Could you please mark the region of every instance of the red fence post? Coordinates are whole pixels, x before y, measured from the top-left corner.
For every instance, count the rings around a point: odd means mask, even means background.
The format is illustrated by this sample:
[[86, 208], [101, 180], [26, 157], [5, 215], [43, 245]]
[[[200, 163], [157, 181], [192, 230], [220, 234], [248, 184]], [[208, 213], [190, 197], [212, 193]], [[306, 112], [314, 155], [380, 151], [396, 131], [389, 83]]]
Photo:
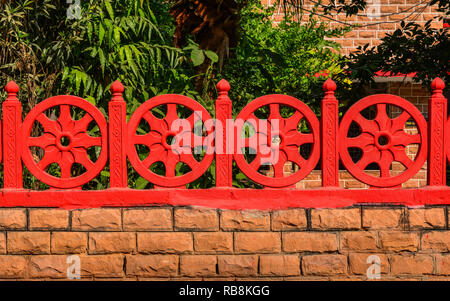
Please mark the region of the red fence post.
[[444, 130], [446, 125], [447, 115], [447, 101], [443, 94], [443, 90], [445, 87], [445, 83], [439, 78], [435, 78], [431, 85], [433, 91], [432, 96], [429, 102], [429, 134], [428, 167], [428, 186], [442, 186], [446, 185], [446, 157], [444, 140], [445, 136]]
[[21, 104], [17, 98], [17, 94], [19, 91], [19, 86], [13, 81], [11, 81], [4, 87], [8, 95], [6, 100], [3, 104], [3, 147], [4, 169], [4, 189], [11, 189], [23, 188], [20, 140], [19, 141], [21, 122]]
[[112, 97], [109, 103], [109, 151], [110, 173], [110, 188], [123, 188], [127, 187], [127, 170], [125, 144], [126, 142], [126, 104], [122, 96], [122, 92], [124, 91], [124, 86], [119, 81], [115, 81], [110, 88], [112, 95]]
[[325, 96], [322, 102], [321, 135], [322, 139], [321, 143], [322, 149], [322, 159], [321, 163], [322, 171], [322, 187], [339, 187], [339, 166], [338, 143], [337, 139], [339, 118], [338, 101], [335, 97], [334, 92], [336, 89], [336, 85], [334, 81], [330, 79], [327, 79], [323, 86], [325, 92]]
[[215, 104], [216, 120], [215, 132], [216, 162], [216, 187], [232, 187], [232, 154], [229, 152], [232, 151], [230, 143], [233, 143], [235, 139], [231, 142], [229, 136], [233, 134], [232, 129], [228, 128], [231, 124], [227, 124], [227, 120], [232, 120], [232, 102], [228, 96], [228, 92], [230, 89], [230, 85], [226, 80], [222, 79], [217, 85], [217, 89], [219, 94]]

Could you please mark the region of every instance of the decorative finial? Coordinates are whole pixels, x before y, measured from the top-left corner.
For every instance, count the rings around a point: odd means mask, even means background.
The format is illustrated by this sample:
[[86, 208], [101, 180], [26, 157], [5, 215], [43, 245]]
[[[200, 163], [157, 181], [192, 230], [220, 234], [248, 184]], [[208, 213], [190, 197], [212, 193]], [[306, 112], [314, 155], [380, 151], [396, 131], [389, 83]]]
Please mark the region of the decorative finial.
[[326, 93], [327, 94], [333, 94], [337, 87], [336, 83], [331, 79], [330, 78], [326, 80], [323, 85], [323, 89]]
[[19, 87], [14, 81], [10, 81], [5, 87], [5, 91], [9, 94], [17, 94], [19, 91]]
[[445, 88], [445, 84], [443, 80], [439, 78], [435, 78], [432, 83], [431, 86], [432, 89], [434, 93], [442, 93], [443, 89]]
[[124, 89], [124, 87], [122, 83], [118, 80], [117, 80], [111, 85], [110, 90], [112, 94], [123, 93]]
[[224, 79], [223, 79], [218, 82], [217, 86], [216, 86], [219, 93], [219, 95], [226, 94], [227, 94], [230, 89], [230, 85], [229, 82]]

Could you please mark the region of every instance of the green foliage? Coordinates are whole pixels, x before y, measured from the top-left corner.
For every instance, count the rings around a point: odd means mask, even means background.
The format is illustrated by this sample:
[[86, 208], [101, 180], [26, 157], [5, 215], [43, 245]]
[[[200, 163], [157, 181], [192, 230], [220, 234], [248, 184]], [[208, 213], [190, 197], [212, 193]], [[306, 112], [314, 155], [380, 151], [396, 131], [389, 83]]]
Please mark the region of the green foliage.
[[351, 54], [343, 63], [347, 67], [350, 72], [352, 77], [359, 79], [361, 84], [368, 84], [372, 82], [375, 72], [379, 71], [390, 72], [394, 74], [400, 74], [417, 73], [413, 80], [420, 82], [429, 89], [431, 81], [436, 77], [440, 77], [447, 83], [450, 79], [448, 72], [450, 69], [450, 40], [448, 34], [448, 29], [436, 29], [431, 27], [431, 19], [423, 27], [413, 22], [406, 23], [402, 22], [401, 27], [392, 33], [385, 36], [379, 46], [370, 48], [366, 45], [358, 48], [356, 52]]
[[[129, 117], [142, 102], [156, 95], [170, 93], [184, 94], [204, 103], [199, 94], [194, 88], [194, 78], [198, 76], [194, 65], [203, 63], [203, 60], [217, 61], [216, 56], [208, 51], [200, 50], [194, 42], [189, 49], [180, 49], [173, 47], [173, 37], [174, 28], [171, 17], [168, 12], [168, 3], [157, 0], [142, 1], [132, 0], [121, 0], [81, 1], [81, 11], [80, 18], [68, 18], [67, 13], [69, 6], [65, 1], [37, 0], [4, 1], [0, 6], [0, 86], [5, 86], [9, 80], [15, 80], [20, 86], [19, 96], [24, 105], [24, 115], [39, 102], [51, 96], [61, 94], [69, 94], [81, 96], [97, 106], [106, 116], [108, 102], [111, 97], [109, 90], [110, 84], [118, 79], [125, 85], [124, 97], [127, 103]], [[84, 188], [106, 188], [108, 184], [108, 171], [107, 169]], [[48, 187], [34, 179], [26, 170], [24, 176], [25, 187], [40, 188]], [[138, 187], [144, 187], [143, 181], [130, 166], [129, 168], [130, 180], [137, 181]], [[48, 172], [58, 177], [60, 167], [51, 165]], [[200, 51], [206, 56], [202, 59], [191, 60], [195, 51]], [[92, 128], [90, 134], [94, 135], [98, 134], [98, 129]], [[73, 118], [78, 119], [82, 113], [74, 112]], [[98, 156], [98, 150], [90, 153], [93, 157]], [[39, 156], [43, 152], [37, 151], [34, 155]], [[2, 91], [0, 97], [4, 98], [6, 94]]]
[[278, 93], [287, 94], [300, 99], [317, 111], [323, 96], [322, 85], [324, 78], [314, 75], [326, 71], [331, 77], [342, 72], [339, 62], [340, 56], [337, 52], [340, 46], [326, 38], [340, 37], [346, 32], [347, 28], [335, 29], [328, 29], [327, 24], [319, 21], [311, 16], [306, 24], [300, 24], [292, 20], [293, 16], [288, 16], [276, 26], [273, 23], [274, 7], [264, 8], [259, 1], [254, 1], [241, 12], [241, 40], [235, 52], [235, 56], [227, 61], [221, 76], [230, 81], [231, 87], [230, 96], [233, 101], [234, 113], [238, 112], [249, 102], [257, 97], [268, 94]]

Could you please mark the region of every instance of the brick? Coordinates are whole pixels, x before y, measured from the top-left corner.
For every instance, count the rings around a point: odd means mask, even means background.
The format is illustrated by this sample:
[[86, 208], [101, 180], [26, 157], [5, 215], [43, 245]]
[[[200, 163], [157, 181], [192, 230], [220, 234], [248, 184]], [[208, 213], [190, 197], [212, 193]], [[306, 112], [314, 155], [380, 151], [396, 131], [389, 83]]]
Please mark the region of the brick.
[[380, 242], [380, 246], [383, 250], [400, 252], [398, 251], [417, 251], [419, 246], [419, 237], [418, 233], [404, 232], [399, 232], [388, 231], [384, 232], [380, 232], [379, 235]]
[[258, 255], [218, 255], [218, 268], [220, 276], [253, 276], [257, 275], [258, 263]]
[[121, 253], [130, 253], [135, 251], [136, 247], [136, 234], [129, 232], [94, 232], [89, 234], [89, 254], [98, 254]]
[[435, 260], [436, 270], [436, 274], [441, 275], [450, 275], [450, 255], [445, 255], [437, 254]]
[[77, 210], [72, 212], [72, 230], [91, 231], [99, 230], [110, 231], [114, 231], [121, 230], [121, 213], [120, 209], [105, 209], [103, 208], [99, 209], [94, 209]]
[[4, 255], [0, 255], [0, 279], [21, 279], [26, 277], [27, 267], [27, 263], [26, 259], [22, 256]]
[[391, 269], [392, 275], [417, 275], [432, 274], [433, 270], [433, 261], [431, 256], [425, 255], [395, 255], [391, 257]]
[[50, 253], [50, 232], [9, 232], [7, 235], [7, 249], [9, 254], [46, 254]]
[[388, 258], [385, 254], [355, 253], [349, 255], [349, 267], [350, 273], [358, 275], [367, 275], [368, 269], [376, 262], [369, 258], [372, 256], [378, 256], [380, 265], [380, 270], [381, 274], [385, 274], [389, 273], [389, 267], [390, 269]]
[[193, 277], [210, 276], [216, 276], [216, 268], [217, 260], [216, 256], [212, 255], [184, 255], [180, 257], [180, 274], [183, 276]]
[[215, 232], [207, 232], [203, 233], [199, 232], [200, 233], [194, 233], [194, 248], [196, 252], [203, 252], [208, 253], [206, 252], [227, 253], [233, 251], [233, 233]]
[[186, 209], [177, 209], [174, 211], [175, 229], [178, 230], [206, 231], [214, 231], [218, 230], [218, 216], [216, 210], [206, 209]]
[[349, 232], [341, 232], [341, 249], [355, 251], [368, 251], [377, 249], [377, 236], [375, 232], [359, 231], [353, 231]]
[[5, 233], [0, 233], [0, 254], [6, 254], [6, 237]]
[[337, 251], [338, 245], [337, 235], [333, 233], [309, 232], [288, 232], [282, 234], [283, 248], [284, 252], [320, 252]]
[[69, 225], [69, 211], [65, 210], [57, 209], [29, 209], [29, 225], [30, 229], [34, 230], [39, 229], [48, 230], [63, 229], [67, 229]]
[[388, 229], [401, 228], [402, 209], [363, 209], [363, 227], [373, 229]]
[[224, 210], [221, 212], [220, 221], [221, 229], [225, 231], [239, 230], [242, 231], [258, 231], [270, 230], [270, 214], [267, 212], [250, 210], [246, 211]]
[[444, 228], [446, 223], [445, 218], [445, 213], [444, 208], [432, 208], [428, 209], [409, 209], [409, 217], [410, 227], [413, 229]]
[[264, 276], [296, 276], [300, 275], [300, 259], [298, 255], [260, 255], [260, 274]]
[[302, 209], [293, 209], [289, 210], [284, 210], [276, 211], [272, 213], [272, 231], [289, 230], [295, 230], [306, 229], [307, 225], [306, 212]]
[[422, 236], [422, 250], [425, 250], [437, 252], [449, 252], [450, 250], [450, 231], [432, 231], [434, 232], [423, 233]]
[[239, 232], [235, 234], [235, 251], [239, 253], [266, 253], [281, 252], [281, 241], [279, 233], [261, 232]]
[[134, 209], [124, 210], [123, 217], [123, 226], [125, 231], [163, 231], [172, 230], [173, 227], [172, 222], [172, 210], [168, 208], [159, 208], [153, 209]]
[[0, 209], [0, 230], [21, 229], [25, 229], [27, 224], [26, 210], [24, 209]]
[[51, 236], [51, 252], [54, 254], [70, 254], [85, 253], [87, 249], [87, 233], [83, 232], [53, 232]]
[[124, 264], [124, 255], [81, 255], [80, 258], [81, 273], [81, 277], [91, 276], [96, 277], [105, 278], [110, 277], [108, 278], [124, 277], [124, 272], [123, 268]]
[[174, 255], [126, 255], [126, 272], [127, 276], [153, 277], [176, 276], [178, 268], [178, 256]]
[[342, 275], [347, 274], [347, 257], [343, 255], [311, 255], [307, 256], [302, 256], [302, 267], [303, 275], [308, 276], [313, 276], [318, 275], [322, 276], [331, 275]]
[[183, 232], [178, 233], [170, 232], [162, 232], [160, 233], [137, 233], [137, 239], [138, 251], [141, 253], [178, 253], [193, 252], [193, 241], [192, 234]]
[[317, 229], [357, 229], [361, 228], [361, 217], [359, 208], [354, 208], [350, 209], [313, 209], [311, 212], [311, 224], [312, 228]]
[[30, 260], [29, 267], [29, 277], [34, 278], [67, 278], [67, 268], [70, 266], [67, 262], [67, 256], [59, 255], [39, 255], [37, 256], [32, 256]]

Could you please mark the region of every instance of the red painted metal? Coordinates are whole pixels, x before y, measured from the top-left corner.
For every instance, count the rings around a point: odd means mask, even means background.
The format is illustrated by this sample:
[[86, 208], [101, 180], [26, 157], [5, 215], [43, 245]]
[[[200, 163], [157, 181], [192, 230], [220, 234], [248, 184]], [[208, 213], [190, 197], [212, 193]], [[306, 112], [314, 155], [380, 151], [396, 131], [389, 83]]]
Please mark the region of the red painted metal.
[[450, 204], [450, 187], [439, 187], [437, 188], [405, 189], [396, 188], [376, 189], [358, 189], [324, 188], [304, 190], [290, 189], [275, 189], [271, 188], [259, 189], [222, 188], [200, 189], [165, 188], [148, 190], [122, 189], [92, 190], [48, 190], [42, 191], [8, 190], [0, 194], [0, 207], [57, 207], [69, 209], [76, 208], [84, 208], [120, 206], [161, 206], [165, 205], [180, 206], [199, 206], [212, 208], [231, 209], [235, 210], [242, 209], [275, 210], [293, 208], [331, 208], [346, 207], [359, 204], [388, 204], [414, 206]]
[[338, 139], [336, 139], [339, 127], [339, 116], [338, 101], [333, 93], [336, 89], [336, 85], [330, 78], [322, 85], [325, 92], [325, 96], [322, 102], [321, 135], [322, 133], [322, 160], [321, 164], [322, 170], [322, 187], [339, 187], [339, 166], [338, 143]]
[[[228, 96], [228, 92], [230, 89], [230, 85], [226, 80], [222, 79], [217, 85], [217, 88], [219, 95], [216, 101], [215, 107], [216, 113], [215, 133], [216, 137], [228, 137], [234, 129], [229, 126], [232, 119], [232, 102]], [[228, 139], [215, 139], [215, 146], [216, 150], [221, 150], [221, 152], [216, 151], [216, 158], [215, 156], [216, 164], [216, 187], [232, 187], [232, 148], [233, 146]]]
[[446, 182], [446, 160], [445, 137], [445, 130], [447, 118], [447, 100], [442, 94], [445, 87], [444, 83], [441, 79], [436, 78], [431, 85], [433, 92], [432, 96], [429, 102], [429, 143], [430, 147], [428, 155], [428, 185], [433, 186], [445, 186]]
[[8, 95], [7, 98], [3, 104], [3, 156], [4, 160], [3, 167], [4, 172], [3, 177], [4, 189], [13, 189], [22, 188], [22, 168], [20, 156], [20, 138], [21, 116], [22, 112], [20, 103], [17, 97], [17, 93], [19, 92], [19, 87], [15, 82], [11, 81], [6, 85], [5, 89]]
[[[234, 158], [241, 171], [252, 180], [267, 187], [285, 187], [295, 184], [309, 174], [315, 168], [320, 156], [320, 125], [318, 119], [314, 114], [304, 103], [297, 99], [290, 96], [282, 95], [267, 95], [256, 99], [247, 105], [238, 115], [237, 119], [248, 123], [255, 129], [258, 139], [256, 147], [257, 155], [251, 162], [247, 162], [243, 153], [239, 153], [237, 148], [235, 152]], [[267, 120], [274, 132], [261, 129], [257, 118], [254, 112], [265, 106], [269, 106], [270, 110], [270, 114]], [[299, 170], [291, 175], [287, 176], [284, 175], [284, 166], [287, 161], [297, 164]], [[274, 170], [274, 178], [261, 174], [258, 170], [264, 163], [272, 165]], [[312, 144], [312, 149], [308, 159], [306, 159], [300, 154], [299, 147], [304, 144]], [[280, 105], [287, 106], [295, 110], [294, 114], [288, 118], [283, 118], [280, 114]], [[303, 118], [308, 123], [311, 133], [303, 133], [297, 130]], [[237, 137], [241, 137], [243, 126], [237, 126]], [[245, 146], [251, 146], [250, 137], [245, 140]], [[276, 146], [272, 138], [278, 138], [280, 141]], [[275, 129], [274, 122], [277, 121], [279, 129]], [[264, 157], [264, 153], [270, 155]]]
[[[406, 100], [397, 96], [380, 94], [366, 97], [359, 101], [350, 108], [344, 116], [340, 125], [339, 139], [341, 160], [349, 172], [358, 180], [375, 187], [395, 187], [406, 181], [416, 174], [424, 164], [427, 154], [427, 124], [423, 116], [417, 108]], [[387, 116], [386, 105], [400, 107], [403, 111], [395, 120]], [[417, 125], [418, 134], [409, 134], [405, 132], [404, 125], [411, 117]], [[404, 165], [405, 171], [398, 175], [390, 175], [391, 164], [395, 161]], [[419, 152], [413, 160], [407, 156], [406, 147], [411, 144], [419, 144]], [[376, 106], [376, 117], [372, 120], [366, 119], [360, 112], [372, 106]], [[376, 177], [365, 172], [366, 167], [372, 163], [377, 163], [380, 170], [380, 176]], [[361, 134], [356, 137], [348, 137], [349, 128], [353, 121], [361, 128]], [[349, 148], [358, 148], [362, 150], [362, 156], [355, 164], [350, 155]]]
[[127, 172], [126, 149], [126, 104], [122, 96], [124, 89], [124, 87], [118, 80], [111, 85], [110, 89], [113, 97], [109, 103], [109, 154], [110, 176], [110, 188], [122, 188], [127, 187]]
[[[230, 209], [283, 209], [293, 207], [341, 207], [364, 203], [387, 203], [414, 206], [434, 204], [450, 204], [450, 188], [445, 186], [446, 157], [450, 162], [450, 148], [447, 141], [450, 131], [450, 122], [447, 118], [447, 101], [442, 94], [445, 85], [439, 78], [432, 83], [433, 95], [430, 100], [429, 124], [413, 104], [395, 95], [373, 95], [362, 99], [350, 108], [339, 123], [338, 101], [335, 96], [336, 84], [330, 79], [324, 83], [325, 96], [322, 102], [322, 116], [320, 122], [310, 108], [298, 99], [284, 95], [267, 95], [256, 99], [247, 105], [233, 121], [232, 116], [232, 102], [228, 96], [230, 84], [224, 80], [217, 84], [216, 119], [212, 124], [209, 112], [197, 102], [185, 96], [172, 94], [156, 96], [140, 106], [126, 122], [126, 103], [122, 96], [125, 87], [117, 81], [111, 85], [112, 98], [109, 104], [109, 125], [99, 110], [82, 98], [65, 95], [52, 97], [41, 102], [29, 112], [22, 123], [20, 102], [17, 97], [19, 87], [12, 81], [5, 88], [8, 96], [4, 102], [0, 149], [3, 155], [4, 185], [0, 198], [0, 207], [20, 206], [78, 208], [109, 206], [191, 205]], [[351, 190], [339, 188], [339, 159], [354, 177], [371, 186], [385, 189]], [[323, 181], [321, 189], [303, 190], [294, 189], [293, 185], [308, 175], [317, 165], [320, 157]], [[216, 189], [185, 189], [185, 185], [197, 179], [207, 171], [215, 157], [216, 168]], [[109, 158], [110, 190], [82, 191], [81, 186], [91, 180], [103, 170]], [[265, 187], [264, 189], [232, 189], [232, 166], [233, 158], [241, 171], [251, 180]], [[127, 188], [127, 158], [136, 171], [156, 187], [150, 191]], [[419, 189], [403, 189], [397, 188], [417, 173], [428, 157], [428, 187]], [[22, 162], [35, 177], [53, 188], [45, 191], [22, 190]], [[390, 168], [393, 161], [401, 162], [406, 168], [401, 174], [391, 175]], [[370, 175], [364, 170], [369, 163], [377, 163], [380, 169], [380, 177]], [[402, 111], [398, 117], [391, 119], [386, 112], [386, 105], [399, 107]], [[405, 133], [404, 126], [410, 118], [416, 123], [418, 134]], [[415, 158], [409, 158], [404, 150], [411, 144], [419, 144], [419, 150]], [[56, 162], [61, 170], [61, 177], [52, 176], [45, 167]], [[355, 163], [350, 156], [349, 147], [362, 149], [362, 158]], [[156, 162], [162, 162], [165, 167], [165, 175], [156, 174], [150, 167]], [[73, 163], [80, 163], [87, 171], [74, 177], [71, 172]], [[353, 122], [360, 126], [361, 135], [349, 138], [349, 128]], [[361, 112], [371, 107], [377, 110], [374, 120], [365, 119]], [[293, 162], [300, 168], [287, 176], [284, 171], [286, 162]], [[72, 106], [86, 112], [80, 120], [73, 120], [71, 113]], [[150, 151], [146, 157], [139, 157], [135, 145], [146, 145]], [[180, 162], [189, 166], [190, 171], [180, 175], [176, 175], [175, 168]], [[269, 112], [267, 123], [261, 123], [255, 112], [263, 109]], [[100, 135], [94, 138], [88, 134], [88, 127], [94, 123], [98, 125]], [[87, 151], [91, 147], [101, 147], [98, 159], [89, 158]], [[37, 123], [43, 127], [43, 134], [37, 138], [31, 136], [33, 126]], [[239, 151], [251, 147], [257, 151], [252, 161]], [[273, 177], [263, 173], [259, 167], [266, 163], [273, 166]], [[245, 122], [256, 131], [246, 138], [241, 137]], [[33, 156], [30, 147], [43, 148], [42, 160]], [[311, 146], [309, 155], [300, 154], [300, 147], [307, 144]], [[137, 128], [146, 121], [150, 130], [144, 134]], [[47, 116], [50, 109], [59, 109], [59, 116], [55, 118]], [[193, 111], [185, 118], [178, 117], [180, 109]], [[200, 146], [204, 154], [199, 158], [192, 151]], [[163, 118], [157, 118], [153, 112], [166, 110]], [[294, 113], [284, 119], [285, 107]], [[201, 134], [193, 129], [203, 124]], [[302, 131], [308, 124], [309, 132]], [[62, 143], [63, 136], [69, 143]]]
[[[94, 106], [84, 99], [75, 96], [63, 95], [49, 98], [36, 105], [28, 114], [23, 123], [20, 137], [22, 148], [22, 159], [26, 167], [36, 178], [54, 188], [71, 188], [80, 187], [97, 176], [104, 167], [107, 160], [107, 123], [101, 112]], [[58, 163], [61, 174], [59, 178], [49, 174], [46, 169], [51, 163]], [[31, 131], [35, 122], [41, 123], [44, 133], [38, 137], [30, 137]], [[97, 137], [88, 135], [88, 126], [94, 121], [100, 130], [101, 136]], [[87, 171], [78, 176], [72, 177], [71, 172], [74, 163], [81, 164]], [[96, 146], [101, 147], [99, 156], [95, 162], [89, 158], [88, 149]], [[86, 112], [80, 120], [72, 119], [71, 107], [76, 107]], [[40, 147], [44, 152], [42, 159], [36, 160], [32, 154], [30, 147]], [[59, 106], [59, 116], [56, 121], [47, 116], [46, 111]], [[63, 142], [63, 138], [67, 141], [67, 145]]]
[[[197, 102], [186, 96], [171, 94], [167, 94], [154, 97], [143, 104], [135, 111], [131, 117], [127, 126], [127, 154], [130, 162], [139, 174], [150, 182], [162, 187], [179, 187], [191, 182], [203, 175], [209, 167], [214, 157], [213, 151], [211, 151], [212, 143], [212, 127], [207, 132], [207, 137], [195, 137], [194, 128], [201, 121], [211, 120], [211, 117], [204, 107]], [[192, 170], [181, 176], [175, 176], [175, 171], [176, 165], [180, 162], [187, 164]], [[177, 105], [181, 105], [193, 111], [191, 115], [186, 119], [180, 119], [177, 113]], [[165, 167], [165, 176], [158, 175], [149, 169], [155, 162], [162, 162]], [[149, 155], [143, 160], [140, 159], [136, 150], [135, 145], [146, 145], [149, 149]], [[152, 113], [152, 109], [166, 104], [167, 112], [163, 119], [159, 119]], [[150, 132], [144, 135], [137, 134], [137, 128], [143, 119], [150, 125]], [[206, 148], [206, 153], [201, 161], [197, 161], [194, 156], [193, 148], [202, 146]], [[178, 144], [175, 149], [167, 143], [167, 139], [172, 139], [175, 137], [180, 137], [182, 141], [174, 141]], [[188, 122], [188, 129], [182, 126], [184, 120]]]

